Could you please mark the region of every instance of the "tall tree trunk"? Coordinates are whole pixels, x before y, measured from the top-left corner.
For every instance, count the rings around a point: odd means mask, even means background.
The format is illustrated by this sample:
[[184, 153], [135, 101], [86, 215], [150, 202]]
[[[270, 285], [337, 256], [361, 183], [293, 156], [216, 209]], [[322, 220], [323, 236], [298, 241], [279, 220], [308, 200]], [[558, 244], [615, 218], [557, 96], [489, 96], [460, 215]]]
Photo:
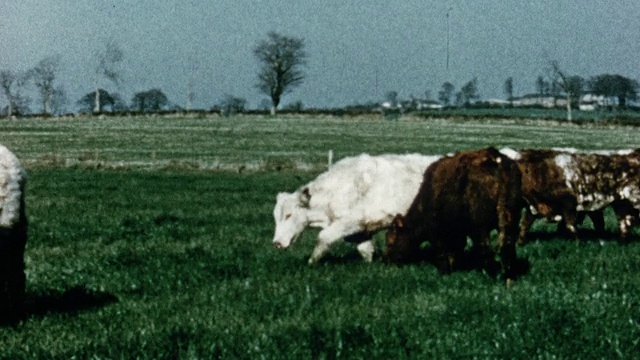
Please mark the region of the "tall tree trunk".
[[277, 93], [272, 93], [272, 104], [270, 114], [271, 112], [271, 116], [275, 116], [276, 114], [277, 108], [279, 104], [280, 100], [280, 95]]
[[572, 120], [572, 111], [571, 100], [571, 96], [569, 95], [567, 95], [567, 119], [570, 123]]
[[44, 114], [49, 115], [51, 114], [51, 93], [48, 93], [45, 97], [43, 109], [44, 110]]
[[618, 95], [618, 107], [621, 109], [626, 109], [626, 96], [624, 96]]
[[93, 112], [96, 113], [100, 113], [101, 108], [100, 105], [100, 94], [99, 89], [96, 85], [96, 91], [94, 107]]

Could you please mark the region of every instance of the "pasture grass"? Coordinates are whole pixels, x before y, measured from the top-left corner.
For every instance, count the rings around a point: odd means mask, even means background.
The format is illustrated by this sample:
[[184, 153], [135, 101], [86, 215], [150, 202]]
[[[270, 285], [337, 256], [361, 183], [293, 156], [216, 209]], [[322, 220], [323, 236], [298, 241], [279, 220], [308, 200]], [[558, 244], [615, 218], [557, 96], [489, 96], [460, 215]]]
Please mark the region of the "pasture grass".
[[11, 148], [28, 167], [65, 167], [139, 169], [183, 169], [236, 171], [277, 170], [289, 169], [319, 172], [326, 167], [328, 151], [333, 151], [335, 160], [365, 152], [373, 154], [419, 152], [427, 154], [438, 154], [489, 146], [523, 148], [534, 147], [574, 147], [582, 149], [607, 149], [636, 148], [640, 142], [638, 127], [544, 120], [502, 119], [461, 120], [425, 119], [402, 116], [399, 121], [387, 121], [380, 117], [366, 117], [353, 120], [327, 117], [289, 116], [284, 117], [240, 116], [232, 118], [175, 118], [153, 117], [144, 118], [22, 119], [0, 121], [0, 142]]
[[[640, 241], [622, 245], [611, 239], [588, 238], [579, 243], [555, 236], [554, 225], [536, 222], [531, 242], [518, 248], [519, 256], [529, 262], [530, 270], [510, 287], [476, 270], [443, 276], [430, 264], [390, 266], [377, 259], [369, 265], [361, 262], [353, 245], [340, 242], [318, 266], [306, 265], [318, 231], [309, 230], [285, 252], [272, 247], [273, 221], [271, 214], [277, 191], [292, 190], [314, 177], [324, 166], [327, 148], [346, 155], [363, 151], [438, 153], [487, 145], [570, 146], [589, 148], [636, 147], [638, 135], [627, 128], [577, 126], [561, 124], [542, 128], [539, 123], [420, 121], [405, 118], [398, 122], [255, 118], [174, 120], [144, 119], [25, 121], [0, 123], [1, 141], [14, 149], [28, 164], [29, 178], [27, 201], [31, 235], [26, 249], [28, 318], [15, 327], [0, 328], [0, 359], [127, 358], [153, 359], [176, 358], [276, 359], [325, 358], [634, 358], [640, 351]], [[263, 166], [249, 172], [235, 166], [260, 159], [285, 163], [294, 157], [311, 168]], [[204, 165], [215, 159], [234, 166], [216, 168], [190, 165], [198, 155]], [[98, 160], [74, 158], [98, 148]], [[616, 231], [613, 215], [607, 211], [607, 230]], [[383, 234], [376, 235], [377, 250], [382, 248]], [[155, 149], [156, 159], [145, 157]], [[215, 129], [228, 128], [216, 136]], [[110, 150], [119, 141], [121, 148]]]
[[[440, 110], [425, 110], [418, 113], [420, 116], [431, 117], [462, 117], [470, 119], [486, 118], [521, 119], [538, 119], [563, 121], [567, 119], [567, 112], [566, 108], [549, 109], [540, 107], [524, 108], [513, 108], [508, 106], [503, 108], [499, 107], [482, 107], [456, 108]], [[636, 126], [640, 124], [640, 113], [635, 109], [619, 110], [621, 109], [611, 110], [604, 109], [597, 111], [582, 111], [572, 108], [572, 119], [578, 124], [604, 123], [613, 124], [624, 124]]]
[[[242, 174], [223, 172], [125, 171], [52, 168], [31, 170], [28, 203], [31, 223], [27, 259], [29, 317], [15, 328], [0, 328], [0, 358], [292, 358], [520, 358], [631, 357], [640, 351], [640, 307], [637, 290], [640, 285], [640, 243], [620, 244], [595, 238], [579, 244], [554, 237], [541, 223], [532, 242], [518, 249], [520, 256], [530, 261], [531, 271], [510, 287], [475, 270], [443, 276], [431, 265], [389, 266], [376, 259], [373, 264], [362, 264], [353, 245], [340, 243], [319, 266], [306, 266], [317, 232], [309, 231], [287, 251], [279, 252], [270, 244], [273, 228], [271, 213], [275, 193], [312, 178], [308, 172], [265, 172]], [[383, 237], [375, 237], [380, 250]]]

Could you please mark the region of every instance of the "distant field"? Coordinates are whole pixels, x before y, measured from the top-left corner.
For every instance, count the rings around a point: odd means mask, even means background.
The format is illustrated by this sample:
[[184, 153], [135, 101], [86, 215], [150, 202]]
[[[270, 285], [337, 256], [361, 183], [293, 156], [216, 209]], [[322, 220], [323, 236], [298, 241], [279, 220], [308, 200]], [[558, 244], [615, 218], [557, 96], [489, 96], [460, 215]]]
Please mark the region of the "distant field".
[[[328, 149], [338, 158], [358, 153], [409, 152], [439, 153], [484, 146], [543, 147], [558, 146], [598, 149], [636, 148], [640, 142], [640, 135], [635, 128], [573, 125], [543, 121], [472, 121], [359, 119], [238, 117], [234, 118], [177, 119], [33, 120], [0, 121], [0, 141], [14, 149], [27, 166], [30, 176], [27, 201], [31, 235], [26, 252], [29, 318], [15, 328], [0, 328], [0, 358], [15, 359], [123, 358], [127, 359], [210, 358], [243, 359], [360, 358], [381, 359], [424, 358], [635, 358], [640, 351], [640, 239], [624, 246], [615, 241], [613, 214], [607, 213], [607, 229], [613, 233], [609, 239], [590, 238], [579, 244], [555, 236], [553, 224], [536, 223], [533, 242], [518, 248], [519, 256], [530, 262], [531, 270], [510, 288], [480, 272], [460, 272], [442, 277], [431, 265], [389, 266], [378, 261], [364, 265], [351, 244], [339, 244], [319, 266], [306, 266], [317, 232], [308, 230], [288, 251], [279, 252], [270, 244], [273, 233], [272, 209], [277, 191], [292, 190], [315, 176], [326, 164]], [[375, 241], [381, 249], [381, 233]]]
[[377, 154], [388, 152], [404, 153], [409, 152], [442, 153], [491, 145], [517, 147], [574, 147], [584, 149], [634, 148], [640, 146], [640, 133], [636, 127], [619, 127], [594, 124], [578, 125], [555, 121], [537, 120], [474, 120], [457, 121], [430, 119], [401, 118], [397, 121], [384, 120], [380, 117], [360, 118], [355, 120], [334, 118], [290, 117], [276, 118], [248, 116], [231, 118], [176, 119], [155, 117], [141, 118], [45, 120], [27, 119], [0, 122], [0, 141], [14, 149], [28, 166], [84, 167], [89, 168], [101, 167], [138, 169], [189, 168], [208, 170], [260, 169], [265, 170], [295, 168], [306, 170], [322, 168], [326, 163], [328, 151], [333, 149], [336, 159], [362, 152]]

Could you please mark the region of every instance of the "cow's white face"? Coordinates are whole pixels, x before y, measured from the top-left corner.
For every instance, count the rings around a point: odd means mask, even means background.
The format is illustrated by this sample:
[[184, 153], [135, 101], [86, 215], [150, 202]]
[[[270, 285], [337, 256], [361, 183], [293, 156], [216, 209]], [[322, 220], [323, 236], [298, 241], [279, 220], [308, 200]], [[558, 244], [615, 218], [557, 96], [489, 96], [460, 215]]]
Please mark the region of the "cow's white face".
[[280, 249], [285, 249], [296, 240], [308, 224], [307, 208], [308, 204], [304, 199], [305, 195], [298, 192], [294, 193], [278, 193], [277, 200], [273, 213], [275, 222], [275, 232], [273, 240], [274, 245]]

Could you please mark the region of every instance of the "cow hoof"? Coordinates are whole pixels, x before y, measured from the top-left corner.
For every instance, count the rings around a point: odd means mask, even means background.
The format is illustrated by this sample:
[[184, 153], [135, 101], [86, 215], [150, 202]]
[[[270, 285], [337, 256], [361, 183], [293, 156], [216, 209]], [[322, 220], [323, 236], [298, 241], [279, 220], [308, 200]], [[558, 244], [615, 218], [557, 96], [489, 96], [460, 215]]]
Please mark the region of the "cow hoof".
[[512, 278], [507, 278], [506, 283], [506, 287], [509, 288], [515, 284], [515, 280], [511, 279]]

